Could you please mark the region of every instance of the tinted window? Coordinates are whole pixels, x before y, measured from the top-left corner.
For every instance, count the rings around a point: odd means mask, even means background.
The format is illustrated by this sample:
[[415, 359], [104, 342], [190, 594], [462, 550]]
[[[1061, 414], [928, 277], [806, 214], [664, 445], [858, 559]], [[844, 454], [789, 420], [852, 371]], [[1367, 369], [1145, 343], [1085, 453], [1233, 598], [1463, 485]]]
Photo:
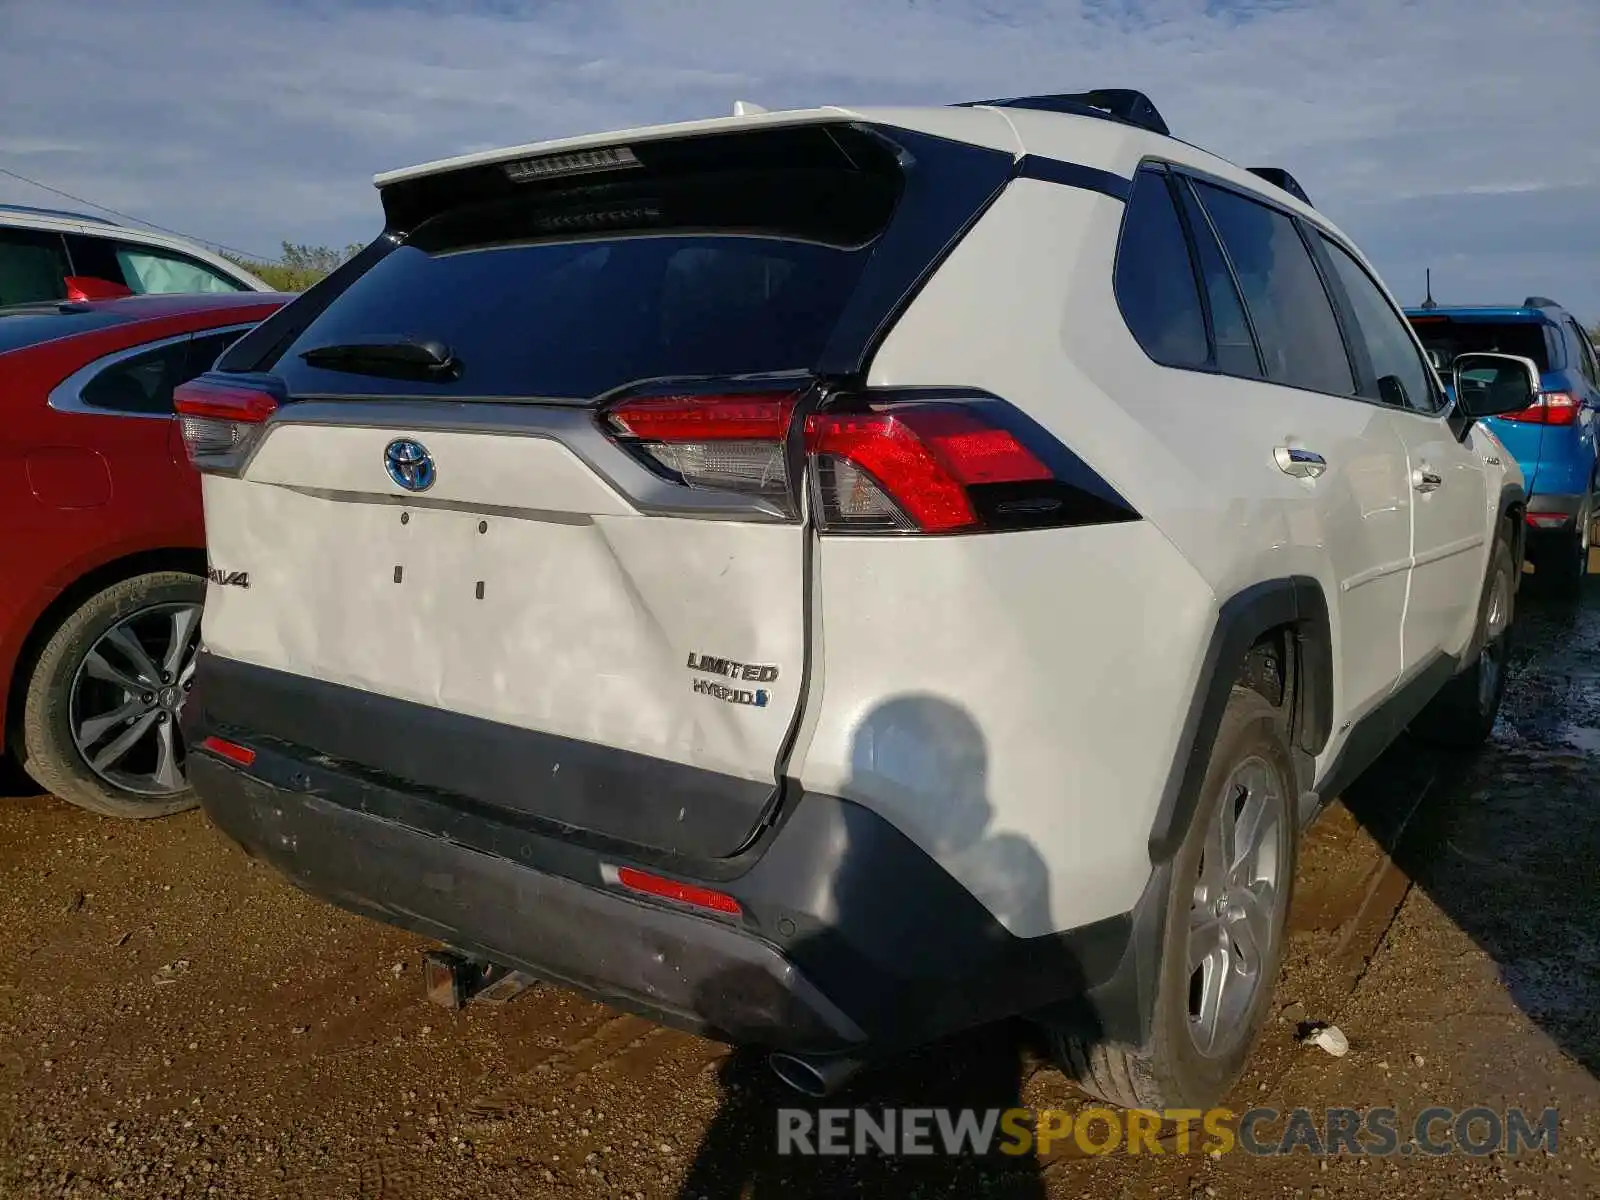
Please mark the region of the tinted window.
[[1234, 267], [1259, 343], [1268, 378], [1288, 385], [1337, 394], [1353, 394], [1354, 380], [1335, 316], [1322, 281], [1293, 221], [1280, 211], [1204, 183], [1195, 185]]
[[0, 228], [0, 305], [65, 299], [64, 277], [72, 273], [61, 237], [57, 234], [31, 230]]
[[[602, 186], [517, 190], [500, 199], [471, 199], [422, 221], [406, 240], [342, 289], [268, 364], [298, 393], [385, 394], [586, 399], [643, 380], [815, 370], [894, 210], [899, 178], [842, 169], [763, 168], [726, 173], [714, 170], [666, 178], [642, 174]], [[306, 364], [303, 353], [317, 347], [359, 346], [395, 336], [443, 342], [455, 361], [445, 380], [354, 358], [344, 370]]]
[[1593, 348], [1586, 333], [1569, 317], [1566, 322], [1568, 331], [1575, 343], [1576, 364], [1581, 372], [1592, 385], [1600, 385], [1600, 374], [1597, 369]]
[[1116, 260], [1114, 285], [1118, 303], [1127, 325], [1146, 354], [1156, 362], [1169, 366], [1196, 367], [1207, 365], [1209, 358], [1203, 312], [1185, 235], [1164, 174], [1147, 170], [1138, 172], [1126, 209]]
[[223, 352], [245, 334], [246, 330], [235, 329], [222, 332], [196, 335], [190, 341], [183, 379], [178, 382], [185, 382], [211, 369]]
[[1372, 364], [1380, 400], [1431, 412], [1437, 407], [1434, 375], [1430, 365], [1419, 353], [1409, 327], [1364, 269], [1343, 247], [1324, 237], [1323, 242], [1348, 298]]
[[122, 359], [99, 372], [81, 390], [80, 399], [88, 406], [126, 413], [161, 414], [173, 412], [173, 390], [182, 381], [188, 347], [185, 339]]
[[1441, 370], [1447, 370], [1457, 355], [1472, 352], [1495, 352], [1531, 358], [1542, 372], [1550, 370], [1550, 358], [1542, 322], [1537, 319], [1518, 320], [1496, 319], [1478, 320], [1457, 315], [1416, 314], [1409, 318], [1433, 364]]
[[1199, 259], [1202, 280], [1211, 315], [1216, 367], [1226, 373], [1249, 377], [1261, 377], [1261, 367], [1254, 342], [1232, 274], [1204, 212], [1200, 208], [1187, 184], [1182, 183], [1180, 190]]

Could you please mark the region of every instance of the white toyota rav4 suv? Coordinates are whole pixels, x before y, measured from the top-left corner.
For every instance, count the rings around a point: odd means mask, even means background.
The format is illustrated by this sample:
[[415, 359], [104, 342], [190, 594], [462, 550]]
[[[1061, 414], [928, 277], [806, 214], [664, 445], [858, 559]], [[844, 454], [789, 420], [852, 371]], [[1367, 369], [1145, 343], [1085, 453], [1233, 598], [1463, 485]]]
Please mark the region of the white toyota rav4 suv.
[[1203, 1107], [1234, 1080], [1271, 1000], [1301, 828], [1407, 724], [1464, 744], [1486, 737], [1499, 703], [1520, 552], [1523, 494], [1515, 463], [1473, 418], [1530, 404], [1529, 363], [1490, 355], [1459, 363], [1453, 401], [1372, 269], [1281, 170], [1244, 170], [1175, 139], [1139, 93], [1103, 92], [948, 107], [764, 112], [478, 153], [378, 177], [387, 228], [365, 251], [245, 337], [177, 401], [190, 454], [203, 473], [211, 569], [197, 678], [187, 706], [191, 781], [218, 826], [326, 899], [660, 1020], [771, 1050], [785, 1079], [820, 1094], [865, 1060], [1014, 1013], [1045, 1021], [1067, 1069], [1094, 1093], [1127, 1105]]

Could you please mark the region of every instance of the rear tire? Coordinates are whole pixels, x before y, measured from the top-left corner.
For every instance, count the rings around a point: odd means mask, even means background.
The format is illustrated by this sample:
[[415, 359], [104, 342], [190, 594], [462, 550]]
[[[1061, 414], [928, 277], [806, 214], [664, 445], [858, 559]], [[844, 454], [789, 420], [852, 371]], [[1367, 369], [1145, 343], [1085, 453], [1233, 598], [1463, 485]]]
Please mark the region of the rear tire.
[[1542, 547], [1536, 566], [1538, 573], [1545, 575], [1553, 593], [1568, 600], [1580, 595], [1587, 575], [1594, 513], [1592, 496], [1587, 498], [1575, 518], [1573, 530]]
[[1444, 686], [1412, 724], [1411, 731], [1423, 739], [1442, 746], [1463, 749], [1479, 746], [1490, 737], [1504, 693], [1513, 627], [1517, 577], [1510, 549], [1503, 537], [1497, 539], [1491, 554], [1471, 647], [1471, 664]]
[[102, 815], [121, 818], [160, 817], [191, 808], [198, 803], [184, 775], [184, 750], [176, 716], [198, 640], [199, 611], [205, 596], [204, 581], [186, 573], [163, 571], [139, 575], [110, 586], [89, 597], [58, 626], [35, 661], [25, 694], [17, 758], [34, 781], [65, 801]]
[[1045, 1029], [1061, 1069], [1093, 1096], [1130, 1109], [1212, 1108], [1238, 1079], [1268, 1013], [1283, 954], [1296, 859], [1298, 791], [1283, 714], [1257, 692], [1234, 687], [1208, 762], [1200, 803], [1172, 865], [1157, 989], [1147, 1040], [1138, 1046], [1087, 1039], [1066, 1027]]

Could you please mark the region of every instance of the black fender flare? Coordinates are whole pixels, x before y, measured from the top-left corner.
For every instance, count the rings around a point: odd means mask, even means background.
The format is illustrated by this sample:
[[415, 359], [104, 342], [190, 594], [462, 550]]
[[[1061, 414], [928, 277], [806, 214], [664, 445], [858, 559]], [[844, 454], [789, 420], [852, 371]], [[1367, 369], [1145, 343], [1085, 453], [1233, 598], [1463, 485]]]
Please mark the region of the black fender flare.
[[[1183, 840], [1197, 805], [1209, 757], [1238, 669], [1253, 644], [1272, 628], [1289, 627], [1295, 631], [1295, 691], [1292, 698], [1293, 742], [1297, 759], [1316, 756], [1326, 744], [1331, 730], [1333, 667], [1328, 605], [1319, 581], [1307, 576], [1294, 576], [1255, 583], [1225, 601], [1219, 609], [1149, 838], [1150, 859], [1157, 864], [1170, 860]], [[1302, 791], [1310, 789], [1309, 774], [1303, 770]]]

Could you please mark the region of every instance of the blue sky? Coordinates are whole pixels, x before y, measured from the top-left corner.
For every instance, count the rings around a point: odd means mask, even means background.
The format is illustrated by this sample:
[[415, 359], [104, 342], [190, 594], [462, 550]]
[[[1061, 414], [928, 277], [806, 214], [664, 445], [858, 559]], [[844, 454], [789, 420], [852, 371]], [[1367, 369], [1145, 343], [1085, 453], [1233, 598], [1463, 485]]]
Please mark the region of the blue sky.
[[[776, 106], [957, 101], [991, 95], [1129, 85], [1150, 93], [1178, 135], [1245, 164], [1283, 164], [1301, 180], [1317, 204], [1362, 244], [1403, 302], [1419, 301], [1428, 264], [1441, 301], [1516, 301], [1532, 291], [1557, 298], [1591, 322], [1600, 320], [1600, 10], [1598, 0], [1266, 0], [498, 0], [211, 0], [0, 0], [0, 167], [202, 238], [264, 252], [283, 242], [364, 242], [379, 229], [373, 173], [463, 151], [658, 121], [724, 114], [736, 98]], [[0, 174], [0, 201], [47, 204], [61, 201]]]

